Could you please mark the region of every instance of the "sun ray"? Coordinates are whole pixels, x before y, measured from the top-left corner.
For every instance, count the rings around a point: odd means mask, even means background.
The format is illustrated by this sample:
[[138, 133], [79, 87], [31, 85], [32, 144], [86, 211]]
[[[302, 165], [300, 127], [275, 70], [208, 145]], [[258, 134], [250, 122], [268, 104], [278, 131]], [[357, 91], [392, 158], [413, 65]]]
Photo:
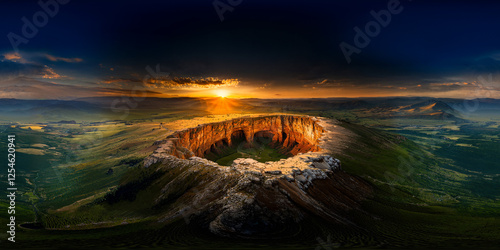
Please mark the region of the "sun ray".
[[223, 90], [223, 89], [221, 90], [217, 90], [216, 93], [218, 97], [225, 98], [229, 95], [229, 92], [227, 90]]

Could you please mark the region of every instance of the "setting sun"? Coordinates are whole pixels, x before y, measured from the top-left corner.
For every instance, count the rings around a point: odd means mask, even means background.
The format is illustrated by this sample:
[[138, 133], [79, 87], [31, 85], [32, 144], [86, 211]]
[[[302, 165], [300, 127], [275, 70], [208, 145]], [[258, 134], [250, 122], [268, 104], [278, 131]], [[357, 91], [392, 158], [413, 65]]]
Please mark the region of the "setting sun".
[[218, 96], [222, 98], [224, 98], [228, 96], [228, 91], [226, 90], [219, 90], [216, 92], [217, 96]]

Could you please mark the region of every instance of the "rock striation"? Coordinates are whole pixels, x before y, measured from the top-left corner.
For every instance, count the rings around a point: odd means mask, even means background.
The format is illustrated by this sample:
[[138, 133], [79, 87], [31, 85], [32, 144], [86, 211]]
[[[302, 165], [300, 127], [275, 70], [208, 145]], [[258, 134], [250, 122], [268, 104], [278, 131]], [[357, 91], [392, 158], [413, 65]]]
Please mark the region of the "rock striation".
[[241, 138], [247, 142], [252, 143], [256, 137], [265, 137], [270, 139], [273, 144], [279, 146], [283, 152], [293, 155], [313, 151], [319, 151], [319, 140], [323, 134], [324, 130], [313, 117], [305, 116], [282, 115], [240, 118], [217, 123], [206, 124], [176, 132], [168, 137], [164, 140], [156, 143], [160, 145], [153, 155], [159, 156], [165, 154], [172, 155], [182, 159], [187, 159], [193, 156], [203, 157], [210, 152], [218, 151], [216, 149], [226, 146], [232, 146], [234, 140]]
[[371, 195], [372, 189], [371, 185], [360, 177], [354, 176], [343, 171], [338, 159], [317, 152], [300, 154], [280, 161], [261, 163], [251, 159], [236, 159], [231, 166], [221, 166], [204, 158], [196, 157], [181, 159], [170, 155], [163, 159], [162, 164], [150, 166], [167, 173], [175, 173], [177, 168], [184, 169], [178, 175], [170, 177], [171, 181], [161, 189], [163, 193], [154, 202], [158, 205], [171, 200], [172, 194], [176, 192], [174, 187], [184, 185], [189, 176], [203, 176], [195, 183], [196, 187], [185, 193], [175, 203], [179, 206], [171, 205], [159, 219], [159, 223], [168, 223], [183, 218], [188, 224], [196, 228], [204, 228], [218, 236], [245, 238], [268, 238], [279, 237], [300, 229], [299, 223], [307, 223], [311, 216], [318, 217], [327, 223], [345, 226], [358, 227], [348, 211], [361, 209], [361, 202]]
[[[183, 186], [189, 176], [204, 175], [195, 183], [189, 185], [197, 185], [196, 192], [183, 194], [178, 200], [179, 208], [166, 211], [159, 222], [166, 223], [180, 217], [187, 218], [190, 224], [205, 228], [217, 235], [232, 237], [268, 237], [274, 233], [292, 228], [309, 216], [318, 216], [328, 222], [351, 226], [356, 226], [349, 216], [348, 210], [359, 209], [363, 200], [370, 196], [372, 189], [371, 185], [359, 177], [349, 174], [342, 170], [340, 161], [329, 154], [329, 150], [344, 147], [334, 139], [346, 134], [342, 128], [329, 121], [307, 116], [277, 115], [262, 117], [242, 118], [219, 123], [207, 124], [177, 132], [162, 141], [156, 142], [158, 149], [144, 160], [144, 166], [158, 168], [155, 172], [165, 168], [177, 170], [165, 172], [180, 174], [161, 189], [163, 194], [155, 200], [157, 205], [169, 201], [175, 186]], [[262, 163], [250, 158], [241, 158], [234, 160], [231, 166], [222, 166], [203, 157], [206, 152], [217, 148], [221, 143], [231, 145], [235, 138], [242, 138], [248, 142], [259, 136], [267, 136], [275, 143], [279, 143], [293, 155], [289, 158]]]

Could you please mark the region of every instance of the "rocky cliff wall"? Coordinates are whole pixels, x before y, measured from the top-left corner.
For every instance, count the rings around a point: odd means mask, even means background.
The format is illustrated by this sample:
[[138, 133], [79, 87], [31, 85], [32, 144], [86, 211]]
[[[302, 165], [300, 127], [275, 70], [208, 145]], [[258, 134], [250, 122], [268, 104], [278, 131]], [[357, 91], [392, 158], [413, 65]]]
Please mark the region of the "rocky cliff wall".
[[[351, 216], [351, 210], [361, 210], [361, 202], [371, 195], [373, 190], [370, 184], [359, 177], [351, 175], [343, 171], [339, 160], [329, 155], [332, 150], [341, 150], [352, 135], [334, 120], [304, 116], [282, 115], [236, 119], [219, 123], [207, 124], [177, 132], [162, 141], [155, 142], [158, 147], [153, 154], [145, 158], [143, 166], [157, 168], [155, 172], [164, 169], [176, 169], [176, 171], [165, 171], [169, 181], [161, 190], [161, 194], [155, 200], [155, 207], [168, 202], [173, 202], [172, 197], [182, 192], [175, 188], [188, 185], [198, 185], [193, 191], [187, 192], [179, 198], [179, 206], [170, 205], [158, 222], [167, 223], [183, 218], [190, 224], [197, 228], [205, 228], [217, 235], [231, 237], [243, 237], [268, 238], [274, 235], [288, 235], [289, 229], [293, 231], [301, 228], [298, 223], [307, 223], [308, 218], [318, 218], [326, 222], [356, 228], [355, 218]], [[259, 162], [250, 158], [239, 158], [234, 160], [231, 166], [222, 166], [203, 157], [204, 153], [214, 147], [226, 144], [238, 143], [244, 140], [251, 143], [255, 137], [267, 137], [287, 148], [296, 155], [277, 161]]]
[[272, 138], [272, 143], [286, 149], [291, 155], [319, 150], [319, 140], [325, 130], [316, 122], [315, 118], [307, 116], [275, 115], [276, 116], [254, 117], [242, 118], [216, 123], [206, 124], [180, 131], [169, 136], [163, 144], [163, 149], [165, 153], [170, 154], [182, 159], [186, 159], [194, 156], [203, 157], [209, 150], [225, 145], [232, 146], [234, 138], [243, 137], [248, 143], [252, 143], [255, 137], [264, 135]]

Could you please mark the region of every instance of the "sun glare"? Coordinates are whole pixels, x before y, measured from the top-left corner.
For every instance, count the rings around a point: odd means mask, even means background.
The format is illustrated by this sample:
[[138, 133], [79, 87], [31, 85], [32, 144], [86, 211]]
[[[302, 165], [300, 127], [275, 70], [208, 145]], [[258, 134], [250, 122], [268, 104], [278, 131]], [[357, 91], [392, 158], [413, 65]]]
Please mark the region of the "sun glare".
[[225, 92], [223, 93], [225, 94], [221, 94], [220, 95], [218, 91], [217, 94], [220, 98], [208, 98], [206, 99], [207, 103], [207, 111], [213, 114], [228, 114], [234, 112], [234, 109], [239, 106], [238, 105], [237, 101], [235, 99], [229, 98], [225, 98], [225, 96], [229, 93]]
[[228, 92], [225, 90], [219, 90], [216, 92], [217, 96], [218, 96], [222, 98], [224, 98], [228, 96]]

